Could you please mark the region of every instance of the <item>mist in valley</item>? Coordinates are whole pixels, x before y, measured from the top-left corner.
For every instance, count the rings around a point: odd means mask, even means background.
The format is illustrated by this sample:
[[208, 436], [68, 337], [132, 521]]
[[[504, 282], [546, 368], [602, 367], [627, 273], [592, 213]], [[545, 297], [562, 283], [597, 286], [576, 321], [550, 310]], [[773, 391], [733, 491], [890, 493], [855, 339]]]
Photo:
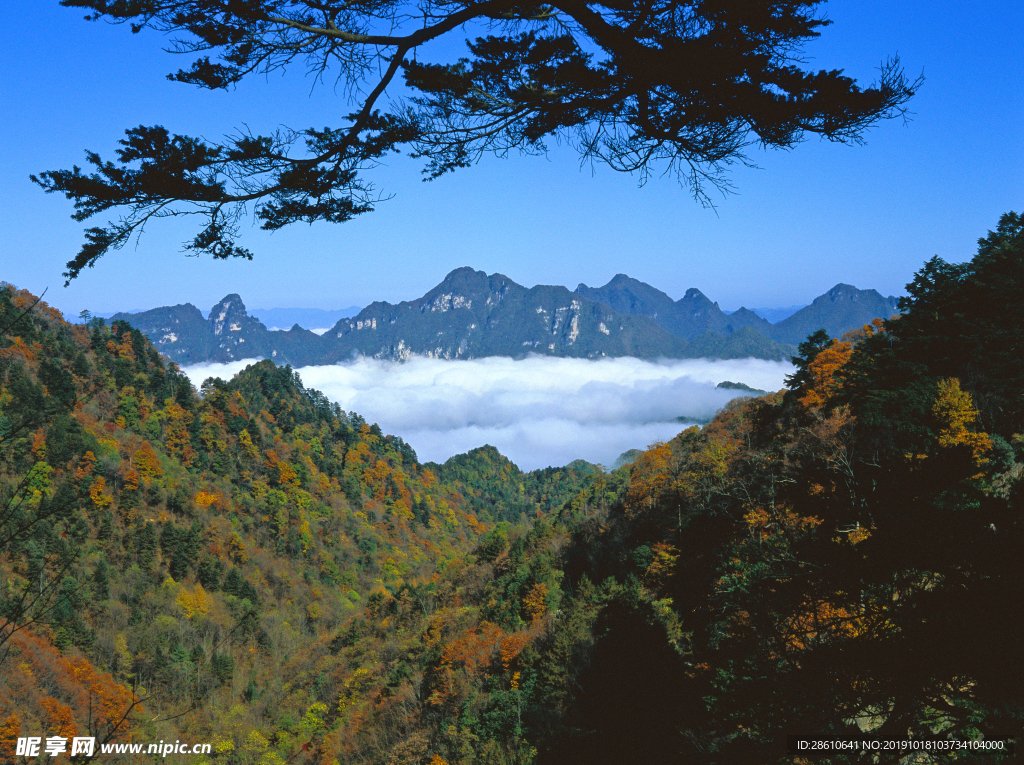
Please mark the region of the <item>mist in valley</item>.
[[[670, 439], [688, 425], [677, 418], [693, 422], [706, 421], [739, 392], [715, 387], [722, 381], [740, 382], [758, 390], [777, 391], [793, 368], [790, 363], [752, 359], [646, 361], [633, 358], [590, 360], [533, 356], [519, 360], [501, 357], [466, 360], [448, 360], [414, 357], [403, 363], [364, 358], [341, 365], [303, 367], [296, 370], [307, 388], [318, 389], [347, 411], [354, 411], [389, 434], [399, 435], [415, 449], [420, 460], [440, 462], [484, 444], [492, 445], [524, 470], [564, 465], [578, 458], [609, 466], [626, 450]], [[210, 375], [227, 379], [251, 363], [252, 359], [233, 363], [196, 365], [183, 369], [197, 387]]]

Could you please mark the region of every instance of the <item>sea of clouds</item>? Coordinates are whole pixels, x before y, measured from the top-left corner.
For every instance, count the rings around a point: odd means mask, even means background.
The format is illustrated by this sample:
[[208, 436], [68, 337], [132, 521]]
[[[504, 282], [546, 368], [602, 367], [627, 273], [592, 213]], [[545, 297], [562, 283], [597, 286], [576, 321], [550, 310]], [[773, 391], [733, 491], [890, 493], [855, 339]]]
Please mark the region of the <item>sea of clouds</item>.
[[[670, 439], [686, 427], [675, 418], [708, 419], [737, 393], [714, 387], [725, 379], [769, 391], [778, 390], [794, 368], [788, 363], [753, 359], [645, 361], [633, 358], [590, 360], [538, 357], [517, 360], [501, 357], [454, 361], [414, 357], [403, 363], [365, 359], [329, 366], [313, 366], [296, 369], [306, 387], [320, 390], [340, 406], [380, 425], [383, 432], [400, 436], [413, 447], [421, 461], [439, 461], [489, 443], [524, 470], [564, 465], [578, 458], [610, 467], [622, 452]], [[229, 378], [255, 360], [224, 364], [206, 364], [182, 368], [197, 387], [209, 376]]]

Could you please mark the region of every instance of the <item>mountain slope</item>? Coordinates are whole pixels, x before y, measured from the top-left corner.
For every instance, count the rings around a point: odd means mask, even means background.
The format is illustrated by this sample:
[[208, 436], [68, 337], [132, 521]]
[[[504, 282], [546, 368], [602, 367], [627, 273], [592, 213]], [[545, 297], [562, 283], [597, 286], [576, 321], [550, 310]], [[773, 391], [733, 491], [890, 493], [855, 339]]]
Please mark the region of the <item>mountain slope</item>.
[[608, 306], [621, 313], [648, 316], [665, 330], [689, 341], [697, 338], [709, 331], [724, 335], [744, 326], [759, 327], [768, 323], [744, 309], [742, 315], [727, 315], [698, 289], [690, 287], [679, 301], [674, 301], [666, 294], [648, 284], [619, 273], [603, 287], [593, 288], [581, 283], [576, 289], [576, 293]]
[[207, 323], [199, 309], [188, 303], [169, 307], [158, 308], [138, 313], [119, 313], [112, 316], [110, 322], [126, 321], [146, 335], [161, 353], [179, 364], [187, 365], [209, 360], [212, 352], [212, 336]]
[[723, 334], [711, 331], [707, 331], [693, 341], [686, 351], [694, 358], [732, 359], [751, 358], [788, 361], [792, 354], [792, 349], [774, 341], [749, 326], [742, 326], [734, 332]]
[[[107, 742], [174, 740], [210, 742], [226, 763], [379, 762], [377, 747], [400, 750], [413, 744], [446, 753], [448, 723], [436, 714], [429, 691], [443, 691], [430, 664], [481, 624], [474, 588], [476, 550], [484, 538], [511, 543], [553, 510], [587, 483], [595, 468], [583, 464], [526, 475], [493, 450], [478, 450], [440, 467], [421, 465], [410, 446], [305, 388], [291, 369], [262, 360], [228, 381], [210, 379], [199, 392], [126, 321], [71, 326], [49, 307], [5, 284], [0, 286], [0, 544], [0, 760], [13, 762], [17, 736], [95, 736], [98, 748]], [[221, 333], [250, 331], [231, 295], [211, 316]], [[506, 641], [508, 662], [537, 635], [513, 624], [493, 638]], [[389, 705], [375, 699], [403, 698], [404, 724], [388, 733]], [[504, 727], [482, 738], [481, 747], [504, 746], [522, 735]], [[555, 588], [554, 570], [533, 565], [533, 576]], [[491, 702], [486, 691], [474, 704], [481, 713]], [[493, 480], [497, 471], [508, 477], [503, 486]]]
[[[817, 329], [825, 328], [833, 338], [869, 323], [876, 317], [886, 319], [898, 313], [895, 297], [884, 298], [876, 290], [860, 290], [850, 285], [839, 284], [803, 308], [774, 325], [752, 311], [743, 307], [728, 315], [696, 288], [688, 289], [681, 300], [673, 302], [669, 296], [651, 286], [619, 273], [603, 287], [593, 289], [581, 283], [575, 291], [621, 312], [648, 316], [669, 332], [690, 341], [701, 340], [687, 352], [691, 354], [710, 353], [730, 354], [730, 350], [714, 351], [719, 347], [726, 348], [724, 338], [744, 328], [755, 329], [765, 340], [755, 340], [748, 334], [746, 343], [735, 344], [750, 349], [750, 354], [761, 358], [775, 358], [792, 353], [792, 349], [780, 349], [775, 343], [796, 346]], [[720, 359], [735, 357], [730, 355], [719, 355]]]
[[861, 290], [853, 286], [840, 283], [791, 316], [772, 326], [770, 336], [777, 341], [793, 344], [801, 343], [808, 335], [823, 328], [833, 337], [838, 337], [849, 331], [870, 323], [875, 318], [888, 319], [899, 313], [895, 296], [883, 297], [875, 289]]

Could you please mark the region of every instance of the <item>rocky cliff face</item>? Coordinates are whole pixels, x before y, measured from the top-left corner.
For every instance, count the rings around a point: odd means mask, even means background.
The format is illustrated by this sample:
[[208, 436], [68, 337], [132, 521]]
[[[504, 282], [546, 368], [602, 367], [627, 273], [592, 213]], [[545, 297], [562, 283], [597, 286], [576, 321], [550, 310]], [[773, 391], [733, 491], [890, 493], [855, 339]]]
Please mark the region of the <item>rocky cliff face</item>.
[[209, 331], [212, 335], [211, 361], [229, 361], [258, 356], [273, 355], [273, 343], [269, 337], [270, 333], [260, 321], [248, 315], [244, 303], [238, 294], [230, 294], [217, 303], [211, 310], [207, 321]]
[[[182, 365], [210, 362], [228, 362], [240, 359], [263, 357], [282, 359], [282, 363], [293, 363], [290, 357], [295, 354], [296, 360], [302, 357], [302, 349], [287, 337], [292, 333], [271, 332], [257, 319], [248, 315], [240, 295], [230, 294], [213, 306], [207, 319], [203, 319], [200, 309], [190, 304], [161, 308], [134, 314], [115, 314], [110, 321], [124, 320], [147, 335], [164, 355]], [[316, 335], [299, 329], [300, 334]]]

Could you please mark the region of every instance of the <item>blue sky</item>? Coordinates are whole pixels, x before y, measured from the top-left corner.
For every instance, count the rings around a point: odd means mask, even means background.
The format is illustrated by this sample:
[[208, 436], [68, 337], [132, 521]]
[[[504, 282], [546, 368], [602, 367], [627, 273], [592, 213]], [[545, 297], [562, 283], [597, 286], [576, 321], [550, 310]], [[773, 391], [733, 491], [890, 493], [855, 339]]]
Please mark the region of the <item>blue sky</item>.
[[884, 58], [897, 53], [911, 76], [924, 73], [925, 85], [911, 104], [912, 122], [885, 122], [867, 134], [867, 146], [847, 147], [811, 139], [789, 152], [753, 153], [760, 169], [733, 172], [737, 193], [718, 200], [716, 211], [703, 208], [671, 178], [656, 178], [640, 189], [635, 178], [598, 166], [581, 168], [573, 153], [556, 145], [547, 157], [494, 158], [429, 184], [420, 182], [420, 162], [396, 155], [374, 174], [379, 188], [395, 198], [345, 225], [296, 226], [272, 235], [246, 226], [242, 242], [258, 255], [253, 262], [184, 258], [179, 249], [191, 230], [169, 221], [152, 224], [140, 243], [108, 255], [67, 289], [62, 287], [64, 264], [79, 250], [85, 225], [70, 220], [71, 204], [30, 184], [29, 173], [83, 164], [86, 148], [109, 157], [126, 127], [161, 123], [172, 131], [218, 137], [245, 123], [255, 131], [336, 124], [347, 105], [328, 87], [312, 88], [300, 71], [246, 83], [236, 91], [211, 93], [163, 79], [187, 61], [160, 51], [165, 41], [155, 34], [131, 35], [127, 27], [84, 22], [80, 12], [43, 0], [10, 18], [1, 55], [7, 76], [1, 92], [0, 206], [3, 231], [0, 279], [34, 291], [68, 314], [137, 309], [190, 301], [205, 310], [227, 293], [239, 292], [249, 307], [339, 307], [416, 298], [460, 265], [505, 274], [522, 284], [600, 285], [621, 271], [679, 297], [693, 285], [726, 308], [801, 305], [841, 281], [895, 295], [932, 254], [959, 262], [972, 256], [976, 242], [1006, 210], [1024, 210], [1024, 88], [1024, 58], [1019, 54], [1024, 2], [1003, 0], [981, 4], [834, 0], [823, 7], [834, 23], [805, 52], [813, 68], [840, 68], [867, 84]]

